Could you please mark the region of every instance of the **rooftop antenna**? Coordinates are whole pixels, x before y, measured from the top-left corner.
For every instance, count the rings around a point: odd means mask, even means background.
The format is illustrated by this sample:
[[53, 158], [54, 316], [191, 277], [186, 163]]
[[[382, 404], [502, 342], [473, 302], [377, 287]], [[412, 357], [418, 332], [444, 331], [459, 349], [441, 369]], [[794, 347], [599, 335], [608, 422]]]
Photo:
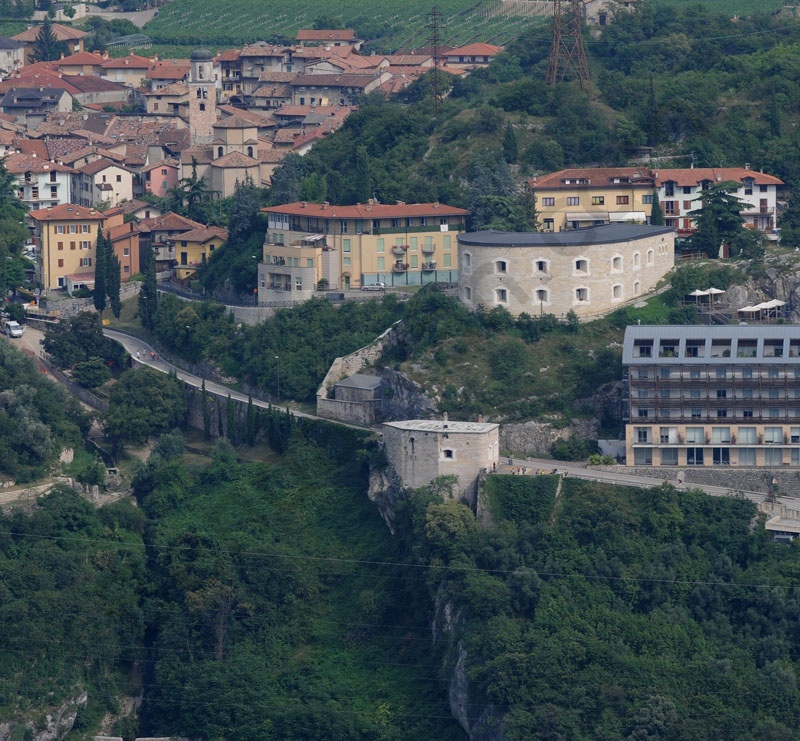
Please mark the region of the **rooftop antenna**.
[[554, 0], [553, 31], [551, 48], [546, 76], [546, 84], [553, 86], [564, 81], [568, 71], [571, 69], [578, 79], [581, 89], [586, 90], [591, 94], [592, 86], [582, 36], [583, 10], [583, 0]]
[[431, 29], [431, 42], [433, 57], [432, 97], [433, 113], [434, 118], [438, 118], [440, 91], [440, 80], [439, 76], [440, 56], [440, 35], [442, 15], [435, 5], [428, 15], [428, 22], [427, 27]]

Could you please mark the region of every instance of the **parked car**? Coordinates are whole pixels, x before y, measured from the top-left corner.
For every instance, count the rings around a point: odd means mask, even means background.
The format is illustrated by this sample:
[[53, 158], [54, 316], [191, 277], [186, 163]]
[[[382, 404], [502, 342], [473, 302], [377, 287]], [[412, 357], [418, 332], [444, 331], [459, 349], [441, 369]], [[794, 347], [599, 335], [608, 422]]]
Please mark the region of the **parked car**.
[[22, 337], [24, 330], [22, 326], [16, 321], [9, 319], [3, 319], [3, 330], [6, 335], [11, 338], [17, 338]]
[[386, 290], [386, 284], [383, 282], [378, 282], [373, 284], [366, 284], [362, 285], [361, 290], [364, 291], [382, 291]]

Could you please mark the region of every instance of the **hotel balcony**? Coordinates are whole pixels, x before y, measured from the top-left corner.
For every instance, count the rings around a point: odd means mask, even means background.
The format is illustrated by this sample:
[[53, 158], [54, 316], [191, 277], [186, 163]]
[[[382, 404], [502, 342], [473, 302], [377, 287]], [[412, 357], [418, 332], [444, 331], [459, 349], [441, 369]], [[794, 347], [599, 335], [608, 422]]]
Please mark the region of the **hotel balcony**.
[[403, 273], [408, 271], [409, 265], [398, 260], [392, 267], [392, 272], [399, 273]]
[[435, 271], [437, 263], [434, 261], [430, 262], [423, 262], [422, 265], [422, 270], [425, 271]]
[[392, 247], [392, 253], [397, 256], [402, 256], [408, 251], [409, 247], [408, 245], [396, 245]]
[[422, 246], [422, 252], [425, 254], [432, 254], [434, 253], [436, 249], [435, 245], [431, 244], [427, 244]]

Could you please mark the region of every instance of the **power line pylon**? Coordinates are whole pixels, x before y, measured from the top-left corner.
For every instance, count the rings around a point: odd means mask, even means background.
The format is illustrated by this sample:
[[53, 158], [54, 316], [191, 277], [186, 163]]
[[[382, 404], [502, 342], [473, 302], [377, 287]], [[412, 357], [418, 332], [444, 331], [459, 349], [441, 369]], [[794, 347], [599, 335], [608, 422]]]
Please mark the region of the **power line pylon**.
[[591, 80], [582, 37], [583, 0], [554, 0], [553, 31], [552, 42], [546, 78], [546, 84], [553, 86], [564, 80], [568, 71], [572, 69], [582, 89], [592, 92]]
[[435, 5], [431, 10], [428, 16], [428, 26], [431, 30], [431, 41], [433, 61], [432, 80], [432, 100], [433, 114], [434, 118], [438, 118], [438, 114], [440, 95], [440, 45], [441, 43], [440, 32], [442, 20], [442, 14]]

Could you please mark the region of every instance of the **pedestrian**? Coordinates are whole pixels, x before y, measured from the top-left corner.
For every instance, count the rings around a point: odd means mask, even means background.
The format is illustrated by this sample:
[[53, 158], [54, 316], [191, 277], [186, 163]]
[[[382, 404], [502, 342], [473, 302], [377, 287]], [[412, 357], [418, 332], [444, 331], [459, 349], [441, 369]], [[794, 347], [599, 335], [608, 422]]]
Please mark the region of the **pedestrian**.
[[151, 358], [151, 360], [154, 360], [155, 358], [155, 352], [151, 350], [150, 354]]
[[493, 462], [492, 465], [492, 471], [495, 472], [496, 472], [496, 462]]
[[136, 356], [137, 360], [140, 360], [140, 353], [137, 349]]

